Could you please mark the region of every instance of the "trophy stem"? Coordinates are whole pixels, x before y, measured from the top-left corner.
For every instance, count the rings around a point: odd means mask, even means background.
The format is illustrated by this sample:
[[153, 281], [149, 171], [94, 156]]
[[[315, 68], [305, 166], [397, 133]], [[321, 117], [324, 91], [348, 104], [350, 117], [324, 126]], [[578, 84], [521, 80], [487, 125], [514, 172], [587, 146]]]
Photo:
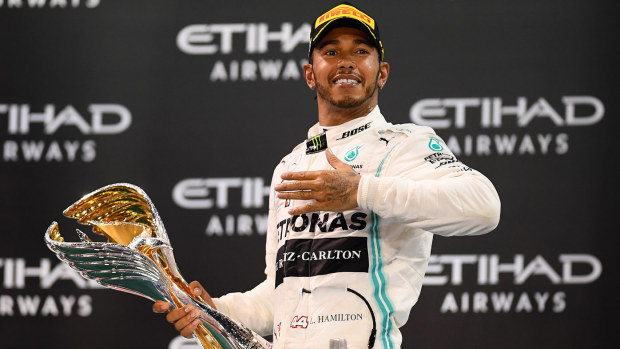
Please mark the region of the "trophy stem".
[[203, 349], [223, 349], [212, 335], [206, 328], [202, 322], [201, 322], [193, 334], [194, 337], [199, 343]]
[[[161, 250], [157, 249], [153, 249], [149, 246], [143, 246], [138, 249], [157, 264], [168, 277], [171, 282], [169, 290], [172, 300], [176, 307], [180, 308], [184, 305], [182, 301], [175, 296], [174, 292], [172, 292], [172, 283], [181, 289], [196, 302], [202, 302], [206, 304], [201, 298], [194, 295], [190, 289], [188, 284], [183, 278], [176, 275], [171, 271], [166, 259]], [[196, 339], [203, 349], [228, 349], [222, 347], [206, 327], [204, 322], [201, 322], [193, 334], [194, 338]]]

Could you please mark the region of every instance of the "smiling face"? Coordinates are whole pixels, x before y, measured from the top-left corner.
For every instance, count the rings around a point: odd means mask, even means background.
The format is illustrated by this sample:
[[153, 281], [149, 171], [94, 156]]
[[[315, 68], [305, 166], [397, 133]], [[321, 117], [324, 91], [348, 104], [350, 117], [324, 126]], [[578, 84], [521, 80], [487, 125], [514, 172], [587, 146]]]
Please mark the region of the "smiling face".
[[312, 53], [312, 64], [304, 67], [307, 82], [309, 87], [316, 90], [319, 107], [323, 104], [327, 106], [344, 109], [359, 108], [367, 111], [376, 105], [378, 101], [378, 87], [384, 86], [390, 67], [384, 62], [380, 62], [377, 50], [364, 32], [355, 28], [341, 27], [332, 30], [317, 44]]

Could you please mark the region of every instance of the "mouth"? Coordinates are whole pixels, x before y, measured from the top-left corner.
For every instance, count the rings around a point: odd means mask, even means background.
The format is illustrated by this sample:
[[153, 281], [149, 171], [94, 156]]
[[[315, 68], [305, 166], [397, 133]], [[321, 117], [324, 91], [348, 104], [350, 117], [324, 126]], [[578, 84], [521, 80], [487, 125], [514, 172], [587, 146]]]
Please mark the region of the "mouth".
[[361, 80], [358, 76], [354, 75], [346, 74], [348, 75], [338, 74], [340, 75], [336, 75], [332, 81], [336, 86], [343, 87], [355, 87], [361, 84]]

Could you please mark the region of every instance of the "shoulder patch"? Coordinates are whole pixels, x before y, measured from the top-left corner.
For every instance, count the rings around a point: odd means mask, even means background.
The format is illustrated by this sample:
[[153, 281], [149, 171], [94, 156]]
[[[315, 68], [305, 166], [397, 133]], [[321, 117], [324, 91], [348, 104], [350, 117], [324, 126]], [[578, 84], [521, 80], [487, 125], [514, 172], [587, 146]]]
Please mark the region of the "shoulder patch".
[[429, 140], [428, 145], [429, 149], [433, 151], [442, 151], [444, 148], [439, 141], [435, 138], [431, 137]]

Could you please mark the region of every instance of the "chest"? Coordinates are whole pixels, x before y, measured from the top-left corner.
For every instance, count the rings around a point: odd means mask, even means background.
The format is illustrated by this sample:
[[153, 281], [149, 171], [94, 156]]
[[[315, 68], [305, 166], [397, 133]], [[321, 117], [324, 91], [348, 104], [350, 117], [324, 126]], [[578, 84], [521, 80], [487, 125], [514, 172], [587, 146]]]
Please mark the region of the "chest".
[[[375, 137], [365, 137], [341, 144], [336, 145], [330, 148], [339, 160], [350, 166], [355, 171], [360, 174], [379, 175], [387, 157], [392, 149], [397, 143], [398, 140], [396, 136], [377, 136]], [[324, 151], [319, 153], [311, 154], [306, 154], [304, 149], [302, 148], [287, 156], [278, 170], [279, 174], [286, 172], [309, 171], [334, 170], [328, 162]]]
[[[338, 212], [316, 212], [300, 215], [292, 216], [288, 213], [289, 209], [310, 203], [306, 200], [288, 200], [276, 198], [275, 202], [277, 221], [276, 231], [278, 231], [278, 241], [291, 239], [338, 238], [346, 236], [366, 236], [370, 225], [370, 214], [360, 208]], [[389, 137], [383, 140], [378, 137], [363, 137], [341, 144], [334, 145], [330, 148], [339, 160], [348, 165], [359, 174], [375, 176], [381, 174], [386, 159], [397, 142], [395, 138]], [[284, 159], [276, 172], [277, 178], [284, 172], [317, 171], [334, 170], [327, 160], [325, 151], [307, 155], [304, 149], [299, 149]]]

